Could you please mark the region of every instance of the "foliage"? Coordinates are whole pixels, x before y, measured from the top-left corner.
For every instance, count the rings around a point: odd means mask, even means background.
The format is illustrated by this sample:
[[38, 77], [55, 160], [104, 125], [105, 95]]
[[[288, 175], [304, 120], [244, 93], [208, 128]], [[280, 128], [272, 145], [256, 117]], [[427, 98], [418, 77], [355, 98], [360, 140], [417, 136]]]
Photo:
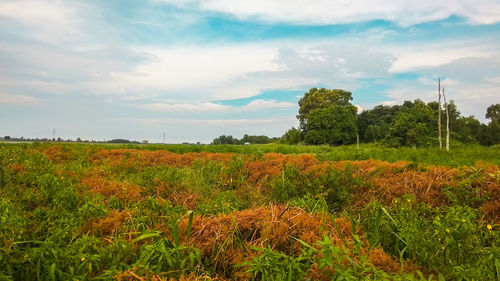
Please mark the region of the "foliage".
[[301, 134], [300, 130], [293, 127], [292, 127], [282, 136], [281, 141], [282, 143], [291, 145], [300, 143], [301, 138]]
[[296, 117], [299, 119], [301, 128], [303, 131], [307, 131], [307, 120], [309, 115], [313, 110], [321, 108], [327, 108], [333, 105], [336, 105], [344, 107], [352, 104], [350, 102], [352, 99], [352, 93], [344, 90], [337, 89], [331, 90], [323, 88], [319, 89], [315, 88], [311, 88], [298, 102], [299, 106], [299, 113]]
[[412, 259], [432, 270], [439, 271], [455, 280], [495, 280], [498, 276], [496, 269], [498, 262], [498, 246], [495, 241], [499, 238], [493, 238], [491, 232], [478, 221], [477, 211], [467, 206], [454, 205], [440, 209], [433, 209], [424, 203], [418, 203], [411, 196], [395, 199], [393, 207], [389, 209], [378, 204], [369, 205], [365, 212], [364, 229], [368, 231], [368, 237], [372, 245], [381, 245], [388, 252], [396, 256], [401, 260]]
[[268, 247], [263, 249], [255, 248], [253, 249], [261, 253], [260, 255], [241, 265], [249, 267], [248, 271], [251, 275], [253, 280], [303, 280], [312, 263], [312, 253], [311, 249], [306, 250], [297, 258], [289, 256], [280, 252], [274, 251]]
[[307, 122], [306, 124], [307, 128], [304, 139], [307, 144], [313, 144], [346, 145], [355, 143], [356, 139], [356, 109], [353, 105], [345, 106], [333, 105], [326, 108], [318, 108], [309, 112]]
[[[322, 146], [258, 145], [235, 146], [54, 144], [5, 144], [0, 145], [0, 280], [191, 280], [265, 280], [271, 278], [278, 280], [440, 280], [498, 280], [500, 266], [499, 237], [500, 209], [499, 200], [500, 172], [498, 165], [499, 147], [455, 146], [455, 152], [446, 153], [428, 149], [388, 148], [372, 145], [333, 147]], [[392, 161], [360, 160], [375, 158]], [[475, 163], [479, 159], [491, 161]]]
[[423, 102], [419, 100], [415, 100], [414, 102], [405, 102], [394, 118], [384, 142], [390, 146], [399, 146], [403, 145], [412, 146], [418, 146], [427, 145], [434, 142], [432, 136], [437, 135], [434, 124], [438, 121], [434, 121], [432, 109]]

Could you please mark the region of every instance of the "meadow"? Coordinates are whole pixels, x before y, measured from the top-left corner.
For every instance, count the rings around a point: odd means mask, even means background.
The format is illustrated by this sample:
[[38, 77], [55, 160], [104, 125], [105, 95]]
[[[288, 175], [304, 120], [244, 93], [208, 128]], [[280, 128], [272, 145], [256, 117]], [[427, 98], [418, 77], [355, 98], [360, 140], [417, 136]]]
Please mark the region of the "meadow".
[[386, 148], [374, 145], [331, 147], [326, 146], [254, 145], [125, 145], [28, 143], [20, 144], [0, 143], [0, 280], [474, 280], [500, 280], [500, 147], [465, 146], [453, 145], [450, 152], [429, 148]]

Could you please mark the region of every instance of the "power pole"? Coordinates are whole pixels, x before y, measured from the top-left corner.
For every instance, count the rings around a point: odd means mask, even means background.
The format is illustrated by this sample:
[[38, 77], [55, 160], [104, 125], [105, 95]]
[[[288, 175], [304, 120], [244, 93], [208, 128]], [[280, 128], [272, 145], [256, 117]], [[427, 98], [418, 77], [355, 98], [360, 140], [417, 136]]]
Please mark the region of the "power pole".
[[166, 141], [166, 134], [164, 130], [163, 135], [163, 143], [164, 145], [166, 143], [165, 139]]
[[449, 151], [449, 139], [450, 135], [449, 128], [449, 112], [447, 103], [445, 95], [445, 91], [444, 86], [442, 90], [443, 94], [444, 103], [446, 115], [446, 151]]
[[55, 141], [55, 138], [56, 132], [55, 128], [53, 128], [53, 141]]
[[442, 147], [441, 132], [441, 91], [440, 78], [438, 78], [438, 97], [439, 95], [438, 104], [438, 136], [439, 148], [441, 151]]

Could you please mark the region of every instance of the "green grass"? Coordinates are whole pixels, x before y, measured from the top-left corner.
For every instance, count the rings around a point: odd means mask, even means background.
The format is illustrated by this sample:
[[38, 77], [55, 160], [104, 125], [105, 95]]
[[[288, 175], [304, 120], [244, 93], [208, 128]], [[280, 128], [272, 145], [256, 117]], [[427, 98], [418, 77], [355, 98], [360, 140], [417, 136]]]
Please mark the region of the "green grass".
[[[451, 152], [440, 151], [435, 148], [386, 148], [371, 144], [359, 147], [295, 146], [277, 144], [236, 146], [188, 145], [136, 145], [60, 144], [68, 159], [50, 159], [39, 151], [55, 146], [47, 143], [18, 144], [0, 143], [0, 280], [111, 280], [128, 272], [147, 278], [178, 278], [183, 275], [215, 276], [231, 280], [238, 274], [246, 272], [248, 278], [255, 280], [303, 280], [314, 270], [335, 280], [500, 280], [500, 227], [487, 220], [483, 208], [485, 202], [499, 203], [496, 186], [500, 186], [500, 173], [497, 168], [492, 172], [471, 166], [480, 160], [500, 166], [500, 147], [453, 146]], [[279, 175], [265, 177], [260, 185], [248, 182], [249, 175], [245, 165], [245, 159], [255, 160], [270, 152], [289, 154], [309, 153], [324, 161], [379, 159], [390, 162], [402, 160], [412, 162], [396, 173], [411, 172], [425, 174], [430, 165], [457, 167], [457, 181], [449, 183], [441, 190], [446, 202], [436, 206], [408, 194], [396, 197], [389, 203], [380, 201], [357, 203], [353, 198], [359, 190], [371, 192], [373, 177], [385, 171], [377, 170], [361, 175], [355, 167], [329, 168], [320, 176], [314, 177], [289, 164], [282, 167]], [[244, 242], [263, 229], [243, 234], [237, 227], [210, 249], [197, 248], [187, 241], [200, 234], [191, 231], [199, 214], [204, 218], [225, 217], [233, 218], [234, 212], [274, 204], [281, 204], [302, 209], [325, 220], [343, 218], [350, 221], [354, 235], [338, 238], [347, 243], [341, 246], [326, 235], [310, 245], [294, 237], [287, 237], [290, 244], [277, 249], [269, 240], [250, 247]], [[217, 161], [198, 159], [191, 165], [174, 167], [162, 164], [150, 166], [126, 158], [117, 160], [92, 160], [98, 150], [123, 148], [146, 150], [165, 150], [177, 153], [199, 152], [236, 153], [228, 164]], [[87, 177], [95, 177], [122, 186], [139, 188], [140, 199], [127, 198], [126, 189], [111, 195], [94, 191], [82, 182]], [[369, 251], [381, 247], [401, 268], [395, 272], [386, 272], [369, 262]], [[248, 253], [247, 259], [241, 259], [238, 263], [223, 267], [228, 261], [222, 259], [226, 253]], [[185, 204], [188, 196], [195, 196], [192, 210]], [[404, 269], [409, 263], [414, 266], [408, 273]], [[185, 232], [181, 226], [183, 222], [188, 226]], [[328, 232], [339, 231], [337, 225]], [[297, 244], [301, 249], [291, 247]]]
[[[286, 154], [301, 154], [305, 153], [314, 154], [319, 160], [330, 160], [334, 161], [345, 160], [361, 160], [376, 159], [390, 162], [403, 161], [417, 162], [427, 164], [457, 167], [467, 165], [473, 165], [478, 161], [486, 161], [500, 166], [500, 145], [488, 147], [477, 145], [452, 144], [450, 151], [440, 150], [436, 147], [426, 147], [412, 148], [408, 147], [390, 148], [381, 145], [373, 144], [361, 144], [359, 150], [356, 145], [331, 147], [332, 146], [316, 146], [294, 145], [279, 144], [231, 145], [199, 145], [177, 144], [75, 144], [67, 143], [61, 145], [71, 150], [75, 147], [85, 147], [92, 150], [105, 149], [123, 149], [156, 150], [164, 150], [176, 153], [201, 152], [224, 153], [250, 154], [261, 155], [272, 152]], [[44, 147], [53, 145], [49, 143], [38, 143], [28, 144], [24, 143], [14, 144], [0, 142], [0, 146]], [[76, 151], [81, 151], [81, 149], [76, 149]]]

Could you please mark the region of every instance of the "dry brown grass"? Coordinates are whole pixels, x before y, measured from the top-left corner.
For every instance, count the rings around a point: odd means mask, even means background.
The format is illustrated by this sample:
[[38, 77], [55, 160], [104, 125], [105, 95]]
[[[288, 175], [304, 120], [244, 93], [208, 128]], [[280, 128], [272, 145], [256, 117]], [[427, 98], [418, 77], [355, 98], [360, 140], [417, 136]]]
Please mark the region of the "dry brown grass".
[[112, 235], [116, 233], [121, 226], [127, 219], [131, 218], [131, 213], [124, 211], [120, 212], [116, 211], [111, 211], [106, 217], [102, 218], [94, 218], [83, 225], [82, 230], [84, 233], [88, 232], [94, 235], [96, 234], [103, 235]]
[[107, 199], [114, 197], [119, 199], [124, 202], [132, 201], [135, 202], [141, 201], [142, 197], [140, 194], [141, 188], [138, 186], [115, 181], [111, 181], [105, 178], [97, 176], [92, 177], [87, 177], [82, 180], [82, 184], [89, 187], [90, 191], [103, 195]]

